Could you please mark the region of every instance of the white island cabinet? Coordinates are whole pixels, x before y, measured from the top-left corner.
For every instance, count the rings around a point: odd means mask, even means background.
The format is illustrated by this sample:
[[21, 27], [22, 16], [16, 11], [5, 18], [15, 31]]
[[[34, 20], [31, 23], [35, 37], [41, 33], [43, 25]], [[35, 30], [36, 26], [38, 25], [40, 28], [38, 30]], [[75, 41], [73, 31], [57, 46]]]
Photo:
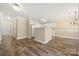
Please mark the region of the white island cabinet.
[[35, 28], [35, 40], [37, 41], [45, 44], [52, 39], [52, 28], [48, 28], [43, 27], [39, 28]]

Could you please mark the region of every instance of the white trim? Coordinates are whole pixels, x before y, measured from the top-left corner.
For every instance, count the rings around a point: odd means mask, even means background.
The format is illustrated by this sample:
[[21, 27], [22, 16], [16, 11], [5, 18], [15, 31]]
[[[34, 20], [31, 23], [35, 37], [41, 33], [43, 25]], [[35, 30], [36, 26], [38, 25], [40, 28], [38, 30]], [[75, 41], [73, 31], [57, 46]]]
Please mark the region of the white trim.
[[34, 39], [36, 40], [34, 41], [37, 41], [41, 43], [46, 44], [51, 40], [53, 39], [48, 40], [44, 42], [44, 41]]
[[54, 30], [57, 31], [66, 31], [75, 32], [79, 32], [79, 30], [75, 29], [71, 30]]
[[28, 37], [26, 36], [22, 36], [24, 37], [18, 37], [15, 39], [23, 39]]
[[74, 37], [62, 36], [55, 36], [58, 37], [69, 38], [73, 39], [77, 39], [78, 41], [79, 37]]
[[36, 40], [35, 38], [35, 41], [37, 41], [41, 43], [46, 44], [48, 42], [44, 42], [40, 40]]
[[51, 39], [52, 41], [52, 38], [45, 41], [45, 43], [48, 43]]

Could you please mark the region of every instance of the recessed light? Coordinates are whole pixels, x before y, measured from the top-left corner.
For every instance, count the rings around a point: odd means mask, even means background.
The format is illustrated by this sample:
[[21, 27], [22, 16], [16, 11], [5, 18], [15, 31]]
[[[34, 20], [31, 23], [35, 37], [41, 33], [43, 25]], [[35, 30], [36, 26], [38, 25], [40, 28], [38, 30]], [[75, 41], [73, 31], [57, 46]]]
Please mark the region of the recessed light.
[[20, 4], [14, 3], [13, 2], [12, 7], [13, 9], [17, 11], [21, 11], [22, 10], [22, 6]]

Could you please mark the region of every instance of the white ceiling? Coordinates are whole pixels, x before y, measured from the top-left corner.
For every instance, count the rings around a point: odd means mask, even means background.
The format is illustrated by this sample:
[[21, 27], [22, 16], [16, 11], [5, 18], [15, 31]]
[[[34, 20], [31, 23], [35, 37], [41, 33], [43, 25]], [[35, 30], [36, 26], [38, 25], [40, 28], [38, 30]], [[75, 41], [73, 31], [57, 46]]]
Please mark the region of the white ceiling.
[[0, 12], [2, 12], [6, 15], [13, 16], [22, 16], [27, 17], [25, 18], [31, 17], [31, 19], [38, 22], [43, 22], [39, 19], [48, 17], [47, 22], [55, 21], [60, 20], [64, 20], [68, 19], [68, 20], [73, 18], [74, 16], [74, 11], [77, 10], [78, 12], [78, 4], [76, 3], [22, 3], [21, 5], [23, 6], [23, 10], [19, 12], [18, 12], [14, 10], [13, 9], [9, 3], [3, 3], [5, 4], [1, 3], [0, 4]]

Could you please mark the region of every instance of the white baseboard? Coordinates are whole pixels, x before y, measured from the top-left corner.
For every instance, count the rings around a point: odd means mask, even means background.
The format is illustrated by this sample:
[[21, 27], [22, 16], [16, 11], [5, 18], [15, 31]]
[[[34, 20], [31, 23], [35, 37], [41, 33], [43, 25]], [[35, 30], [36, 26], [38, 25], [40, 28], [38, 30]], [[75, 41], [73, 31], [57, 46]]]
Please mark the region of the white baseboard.
[[26, 36], [22, 36], [24, 37], [18, 37], [15, 39], [23, 39], [28, 37]]
[[68, 38], [75, 39], [79, 39], [79, 37], [74, 37], [62, 36], [55, 36], [58, 37]]
[[41, 43], [45, 44], [48, 43], [40, 40], [35, 39], [35, 41], [37, 41]]
[[53, 39], [51, 38], [45, 41], [46, 44], [51, 40]]
[[34, 39], [36, 40], [34, 41], [37, 41], [41, 43], [46, 44], [51, 40], [53, 39], [48, 40], [44, 42], [44, 41]]

